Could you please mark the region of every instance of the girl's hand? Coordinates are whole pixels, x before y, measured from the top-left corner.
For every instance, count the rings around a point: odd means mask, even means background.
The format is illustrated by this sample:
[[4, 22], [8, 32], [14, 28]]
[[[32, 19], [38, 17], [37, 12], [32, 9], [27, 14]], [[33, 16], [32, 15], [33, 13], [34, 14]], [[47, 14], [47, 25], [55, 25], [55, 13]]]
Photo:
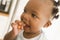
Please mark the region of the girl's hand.
[[12, 31], [13, 31], [15, 35], [19, 35], [17, 34], [23, 29], [24, 25], [24, 23], [18, 20], [16, 20], [14, 24], [13, 22], [11, 25], [12, 27]]

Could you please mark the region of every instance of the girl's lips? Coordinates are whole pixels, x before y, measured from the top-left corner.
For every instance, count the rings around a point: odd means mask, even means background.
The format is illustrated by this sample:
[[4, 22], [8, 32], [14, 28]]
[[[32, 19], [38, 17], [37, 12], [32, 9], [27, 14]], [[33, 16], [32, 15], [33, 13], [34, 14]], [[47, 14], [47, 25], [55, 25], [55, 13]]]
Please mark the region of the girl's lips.
[[30, 27], [28, 24], [24, 23], [24, 27]]
[[23, 21], [24, 28], [25, 27], [30, 27], [30, 26]]

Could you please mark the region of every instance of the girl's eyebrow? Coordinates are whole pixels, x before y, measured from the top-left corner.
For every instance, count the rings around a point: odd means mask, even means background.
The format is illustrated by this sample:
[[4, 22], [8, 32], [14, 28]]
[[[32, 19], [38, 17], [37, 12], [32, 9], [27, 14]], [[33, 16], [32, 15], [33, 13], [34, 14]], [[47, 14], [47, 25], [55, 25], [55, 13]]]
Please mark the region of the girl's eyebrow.
[[[32, 10], [29, 11], [33, 12], [37, 17], [39, 15], [37, 11], [37, 10], [30, 9]], [[25, 6], [24, 10], [28, 10], [27, 6], [26, 8]]]
[[39, 15], [37, 11], [33, 10], [35, 11], [32, 11], [34, 14]]
[[39, 15], [37, 11], [34, 10], [33, 12], [32, 10], [33, 14], [35, 14], [39, 19], [39, 16], [37, 15]]

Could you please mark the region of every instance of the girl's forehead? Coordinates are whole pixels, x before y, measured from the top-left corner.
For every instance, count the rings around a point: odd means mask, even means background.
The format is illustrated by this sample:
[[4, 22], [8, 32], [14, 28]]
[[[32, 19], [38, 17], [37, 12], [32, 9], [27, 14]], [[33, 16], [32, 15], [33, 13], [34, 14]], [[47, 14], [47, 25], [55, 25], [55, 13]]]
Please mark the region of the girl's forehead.
[[42, 6], [51, 7], [53, 7], [53, 2], [50, 0], [30, 0], [27, 4], [26, 6], [29, 7], [35, 7], [40, 6], [38, 8]]
[[27, 4], [25, 8], [30, 9], [38, 10], [45, 9], [52, 9], [53, 7], [53, 2], [49, 0], [30, 0]]
[[53, 2], [53, 0], [29, 0], [29, 2], [31, 2], [35, 3], [33, 2], [38, 3], [48, 3], [48, 4]]
[[53, 7], [53, 2], [50, 0], [30, 0], [27, 4], [25, 8], [29, 10], [32, 10], [37, 12], [38, 14], [38, 12], [43, 13], [50, 13]]

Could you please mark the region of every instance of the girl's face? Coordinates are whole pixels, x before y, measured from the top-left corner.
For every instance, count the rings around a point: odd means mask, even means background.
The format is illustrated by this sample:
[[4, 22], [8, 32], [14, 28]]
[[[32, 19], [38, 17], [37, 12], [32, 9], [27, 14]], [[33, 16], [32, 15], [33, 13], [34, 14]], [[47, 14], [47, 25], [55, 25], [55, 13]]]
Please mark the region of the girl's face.
[[27, 25], [24, 27], [24, 31], [28, 33], [34, 33], [39, 32], [42, 27], [47, 23], [50, 18], [52, 12], [53, 4], [50, 0], [30, 0], [26, 6], [23, 13], [21, 17], [21, 20]]

